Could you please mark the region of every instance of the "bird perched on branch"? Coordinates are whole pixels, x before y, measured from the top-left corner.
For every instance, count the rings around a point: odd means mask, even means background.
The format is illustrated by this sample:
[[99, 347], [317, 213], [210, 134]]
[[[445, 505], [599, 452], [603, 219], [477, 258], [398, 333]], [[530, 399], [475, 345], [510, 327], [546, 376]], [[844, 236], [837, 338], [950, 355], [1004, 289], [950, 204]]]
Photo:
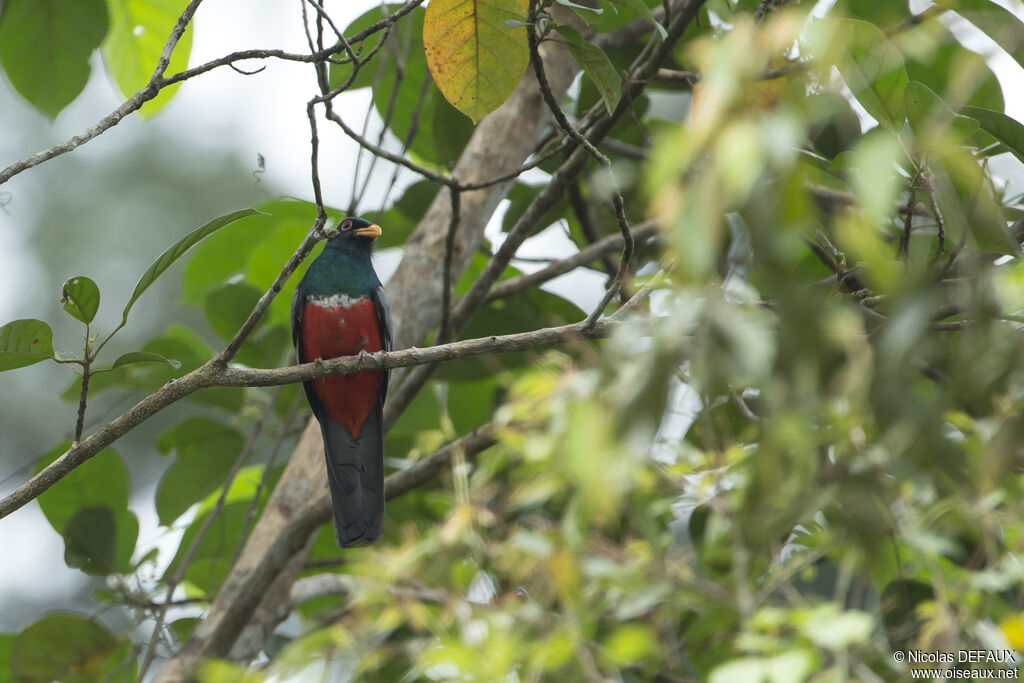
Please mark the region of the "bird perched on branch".
[[[372, 266], [372, 247], [382, 228], [359, 218], [345, 218], [297, 286], [292, 306], [292, 334], [300, 363], [391, 349], [392, 329], [389, 309], [382, 286]], [[302, 383], [307, 399], [322, 430], [337, 542], [342, 548], [374, 542], [381, 537], [384, 508], [383, 443], [382, 407], [386, 396], [389, 372], [374, 370], [327, 377]]]

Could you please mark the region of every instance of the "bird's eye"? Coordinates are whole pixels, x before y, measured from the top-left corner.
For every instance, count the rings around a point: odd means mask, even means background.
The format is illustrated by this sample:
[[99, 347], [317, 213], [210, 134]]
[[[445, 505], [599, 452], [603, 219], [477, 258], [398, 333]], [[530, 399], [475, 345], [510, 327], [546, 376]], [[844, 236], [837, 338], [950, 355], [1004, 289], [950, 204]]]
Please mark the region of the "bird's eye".
[[341, 223], [340, 228], [343, 231], [350, 231], [353, 226], [352, 220], [346, 219]]

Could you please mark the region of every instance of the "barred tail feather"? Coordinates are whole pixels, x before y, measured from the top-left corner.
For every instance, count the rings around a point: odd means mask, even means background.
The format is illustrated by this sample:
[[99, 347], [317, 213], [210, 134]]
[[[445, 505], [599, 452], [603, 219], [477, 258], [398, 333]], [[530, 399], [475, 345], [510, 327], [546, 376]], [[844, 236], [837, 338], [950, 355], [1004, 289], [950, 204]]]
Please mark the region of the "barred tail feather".
[[336, 536], [339, 546], [343, 548], [371, 543], [379, 539], [382, 534], [384, 507], [383, 440], [381, 410], [378, 406], [367, 418], [362, 427], [358, 439], [354, 439], [349, 432], [328, 415], [323, 415], [321, 421], [327, 464], [328, 480], [331, 492]]

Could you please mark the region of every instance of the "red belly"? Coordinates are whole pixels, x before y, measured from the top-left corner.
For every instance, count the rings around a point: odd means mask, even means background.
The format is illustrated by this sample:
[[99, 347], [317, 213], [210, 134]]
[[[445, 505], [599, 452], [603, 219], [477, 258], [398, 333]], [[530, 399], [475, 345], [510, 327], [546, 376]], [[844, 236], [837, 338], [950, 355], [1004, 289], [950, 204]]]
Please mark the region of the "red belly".
[[[308, 302], [303, 311], [300, 356], [301, 362], [309, 362], [319, 358], [326, 359], [356, 354], [361, 351], [374, 352], [383, 350], [374, 302], [367, 297], [349, 306], [324, 307]], [[365, 420], [377, 405], [380, 385], [380, 371], [364, 371], [314, 380], [313, 391], [324, 404], [325, 411], [354, 437], [358, 437]]]

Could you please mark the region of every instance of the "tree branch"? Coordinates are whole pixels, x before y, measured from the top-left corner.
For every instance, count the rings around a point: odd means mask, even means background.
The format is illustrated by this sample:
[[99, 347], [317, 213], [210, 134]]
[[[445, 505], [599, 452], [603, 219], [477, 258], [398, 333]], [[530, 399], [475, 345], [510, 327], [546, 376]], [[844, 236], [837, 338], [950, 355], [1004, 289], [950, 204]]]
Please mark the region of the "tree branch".
[[[491, 288], [486, 300], [488, 302], [507, 297], [533, 288], [543, 283], [588, 264], [601, 257], [622, 248], [623, 239], [621, 234], [613, 234], [600, 239], [564, 259], [553, 262], [543, 268], [532, 273], [499, 281]], [[635, 240], [640, 242], [656, 234], [657, 230], [653, 221], [647, 221], [632, 228], [632, 233]]]
[[177, 380], [173, 380], [156, 392], [148, 396], [100, 430], [77, 444], [23, 485], [0, 501], [0, 518], [7, 516], [37, 497], [77, 467], [148, 418], [173, 403], [201, 389], [213, 387], [249, 387], [291, 384], [329, 376], [368, 370], [390, 369], [443, 362], [474, 356], [525, 350], [583, 339], [595, 339], [605, 336], [610, 324], [584, 330], [577, 323], [514, 334], [478, 338], [429, 347], [342, 357], [276, 369], [246, 369], [223, 366], [214, 359]]

